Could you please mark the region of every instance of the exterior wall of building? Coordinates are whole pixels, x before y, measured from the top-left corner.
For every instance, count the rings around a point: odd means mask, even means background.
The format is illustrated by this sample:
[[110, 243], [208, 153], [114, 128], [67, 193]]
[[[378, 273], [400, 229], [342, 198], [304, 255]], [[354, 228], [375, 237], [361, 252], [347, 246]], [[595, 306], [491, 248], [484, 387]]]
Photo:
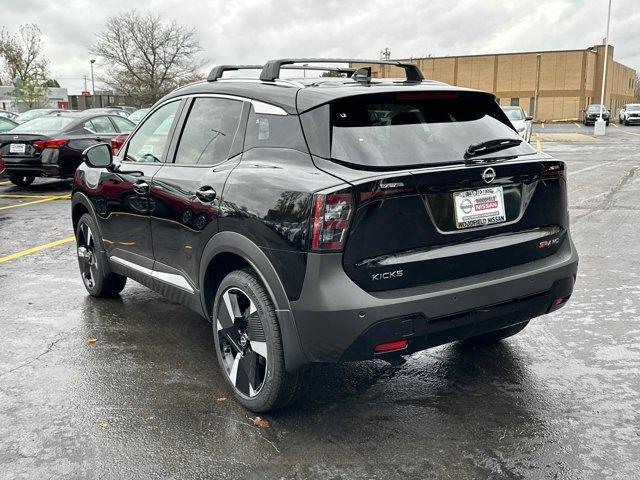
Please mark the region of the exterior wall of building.
[[[604, 46], [597, 46], [590, 49], [449, 57], [433, 57], [403, 60], [416, 63], [427, 78], [454, 85], [467, 87], [491, 92], [495, 94], [501, 105], [518, 105], [535, 116], [538, 121], [573, 120], [580, 118], [586, 105], [599, 102], [604, 62]], [[605, 103], [615, 115], [625, 103], [634, 102], [634, 70], [615, 61], [613, 46], [609, 46]], [[372, 66], [372, 75], [380, 77], [404, 77], [403, 69], [392, 66]]]

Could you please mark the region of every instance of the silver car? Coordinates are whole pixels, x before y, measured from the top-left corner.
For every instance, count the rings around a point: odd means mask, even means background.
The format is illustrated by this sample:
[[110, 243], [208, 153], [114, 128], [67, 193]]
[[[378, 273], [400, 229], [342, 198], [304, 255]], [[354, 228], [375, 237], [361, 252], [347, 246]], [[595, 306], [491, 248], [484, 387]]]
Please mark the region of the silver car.
[[503, 106], [502, 109], [511, 122], [513, 126], [521, 137], [527, 142], [531, 141], [532, 123], [533, 117], [528, 115], [520, 106]]

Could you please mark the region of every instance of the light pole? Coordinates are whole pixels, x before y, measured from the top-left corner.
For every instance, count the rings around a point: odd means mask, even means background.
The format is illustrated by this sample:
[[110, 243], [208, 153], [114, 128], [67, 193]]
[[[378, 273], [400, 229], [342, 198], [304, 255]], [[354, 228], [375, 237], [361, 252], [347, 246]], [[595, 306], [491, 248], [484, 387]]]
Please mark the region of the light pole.
[[94, 75], [93, 66], [96, 60], [95, 59], [91, 59], [90, 61], [91, 69], [91, 73], [92, 91], [92, 95], [95, 96], [95, 90]]
[[607, 23], [605, 41], [605, 49], [603, 73], [600, 102], [600, 116], [594, 125], [594, 135], [605, 135], [606, 131], [606, 123], [603, 118], [605, 97], [605, 88], [607, 72], [608, 54], [609, 37], [610, 21], [612, 0], [609, 0], [607, 19]]

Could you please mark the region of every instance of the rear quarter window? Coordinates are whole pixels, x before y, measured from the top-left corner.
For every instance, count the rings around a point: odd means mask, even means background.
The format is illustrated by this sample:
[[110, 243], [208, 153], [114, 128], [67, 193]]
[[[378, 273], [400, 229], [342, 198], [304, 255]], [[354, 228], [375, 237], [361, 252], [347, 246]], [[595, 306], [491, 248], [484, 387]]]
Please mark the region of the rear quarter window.
[[307, 152], [307, 150], [298, 115], [287, 115], [257, 114], [252, 106], [249, 115], [245, 140], [245, 151], [254, 148], [287, 148]]

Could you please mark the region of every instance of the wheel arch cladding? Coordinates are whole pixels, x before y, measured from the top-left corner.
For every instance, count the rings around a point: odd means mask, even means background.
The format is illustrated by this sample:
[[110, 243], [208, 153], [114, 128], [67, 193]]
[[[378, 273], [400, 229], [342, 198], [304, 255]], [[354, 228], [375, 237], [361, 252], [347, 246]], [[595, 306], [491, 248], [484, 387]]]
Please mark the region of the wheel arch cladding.
[[238, 233], [232, 232], [221, 232], [211, 238], [203, 250], [199, 274], [202, 308], [210, 319], [212, 312], [212, 300], [222, 279], [233, 270], [251, 268], [258, 276], [267, 290], [274, 305], [279, 324], [284, 353], [286, 370], [290, 372], [296, 371], [308, 362], [302, 350], [297, 330], [286, 293], [282, 283], [274, 267], [261, 249], [249, 239]]

